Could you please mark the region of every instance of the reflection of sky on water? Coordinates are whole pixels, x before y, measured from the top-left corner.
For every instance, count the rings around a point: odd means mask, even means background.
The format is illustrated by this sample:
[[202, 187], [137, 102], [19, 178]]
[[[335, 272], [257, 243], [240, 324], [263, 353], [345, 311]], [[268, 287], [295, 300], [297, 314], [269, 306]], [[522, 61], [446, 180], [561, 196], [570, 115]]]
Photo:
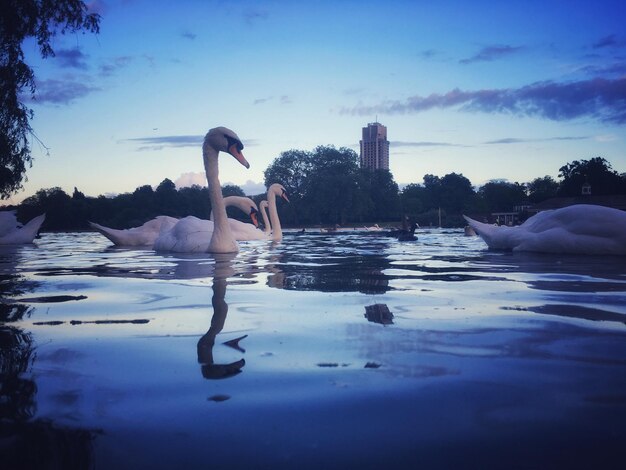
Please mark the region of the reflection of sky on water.
[[[150, 250], [110, 248], [108, 241], [96, 234], [45, 234], [35, 245], [0, 251], [0, 276], [6, 325], [2, 331], [3, 384], [19, 382], [33, 393], [13, 393], [8, 419], [26, 416], [30, 431], [20, 428], [23, 437], [49, 423], [44, 434], [52, 441], [76, 434], [77, 446], [85, 454], [85, 439], [94, 439], [94, 458], [104, 469], [125, 459], [140, 466], [176, 464], [175, 454], [184, 453], [192, 466], [203, 460], [207, 440], [217, 464], [249, 464], [256, 455], [280, 467], [324, 465], [323, 456], [333, 454], [338, 465], [356, 461], [387, 466], [402, 457], [441, 465], [458, 463], [428, 449], [451, 449], [451, 434], [464, 451], [486, 463], [496, 448], [514, 455], [520, 439], [541, 450], [534, 463], [549, 456], [556, 464], [587, 463], [592, 451], [614, 456], [613, 447], [626, 433], [616, 425], [626, 419], [626, 276], [621, 259], [487, 252], [481, 240], [453, 231], [420, 232], [418, 241], [405, 243], [368, 234], [286, 235], [284, 243], [242, 242], [239, 255], [225, 259], [211, 255], [156, 254]], [[389, 319], [366, 317], [373, 305]], [[558, 457], [567, 448], [569, 457]]]

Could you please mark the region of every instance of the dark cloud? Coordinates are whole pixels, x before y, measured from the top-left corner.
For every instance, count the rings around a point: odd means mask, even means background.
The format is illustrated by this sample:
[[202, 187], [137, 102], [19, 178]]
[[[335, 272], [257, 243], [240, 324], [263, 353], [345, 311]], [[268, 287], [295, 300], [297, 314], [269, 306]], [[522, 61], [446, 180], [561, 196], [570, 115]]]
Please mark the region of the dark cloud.
[[99, 91], [100, 88], [86, 84], [85, 81], [80, 81], [76, 78], [72, 77], [61, 80], [55, 79], [42, 80], [37, 82], [34, 102], [40, 104], [50, 103], [55, 104], [69, 104], [78, 99], [86, 96], [95, 91]]
[[477, 111], [489, 113], [507, 113], [519, 116], [534, 116], [556, 121], [563, 121], [581, 118], [591, 118], [604, 122], [620, 124], [626, 123], [626, 78], [614, 79], [595, 78], [590, 80], [562, 83], [549, 81], [536, 83], [516, 89], [488, 89], [473, 91], [466, 91], [455, 89], [443, 94], [435, 93], [425, 97], [417, 95], [403, 100], [390, 100], [371, 106], [359, 105], [352, 108], [345, 108], [339, 111], [343, 114], [362, 115], [415, 113], [437, 108], [441, 109], [457, 107], [465, 111]]
[[66, 68], [74, 68], [84, 70], [88, 68], [86, 61], [88, 57], [87, 55], [83, 54], [79, 47], [72, 49], [60, 49], [55, 51], [55, 57], [59, 66]]
[[202, 146], [204, 135], [179, 135], [177, 136], [140, 137], [136, 138], [125, 139], [124, 142], [130, 142], [139, 144], [138, 150], [161, 150], [164, 148], [175, 148], [192, 147], [199, 148]]
[[114, 73], [130, 64], [133, 60], [133, 58], [129, 56], [121, 56], [109, 60], [105, 63], [101, 64], [99, 69], [101, 76], [110, 76], [114, 74]]
[[615, 34], [612, 34], [602, 38], [592, 45], [593, 50], [594, 49], [598, 49], [602, 48], [615, 46], [619, 45], [617, 38]]
[[194, 33], [188, 31], [184, 31], [181, 33], [181, 37], [186, 38], [184, 39], [195, 40], [197, 37], [198, 36]]
[[264, 103], [277, 100], [279, 103], [283, 105], [292, 103], [292, 99], [287, 95], [281, 95], [280, 97], [276, 97], [272, 96], [262, 98], [258, 98], [253, 101], [253, 105], [255, 105], [264, 104]]
[[589, 65], [582, 68], [580, 70], [593, 76], [615, 76], [619, 77], [622, 76], [626, 76], [626, 60], [622, 59], [610, 64], [594, 65]]
[[587, 136], [567, 136], [565, 137], [560, 137], [538, 138], [504, 138], [496, 140], [484, 142], [484, 144], [506, 144], [529, 143], [539, 142], [560, 141], [569, 141], [586, 140], [590, 138]]
[[87, 11], [90, 13], [96, 13], [100, 15], [102, 15], [108, 11], [108, 10], [107, 6], [105, 2], [101, 0], [95, 0], [87, 2], [86, 1]]
[[391, 141], [389, 146], [394, 148], [403, 147], [433, 147], [437, 146], [458, 147], [463, 145], [441, 142], [417, 141], [415, 142], [395, 141]]
[[431, 59], [435, 57], [435, 56], [439, 54], [435, 49], [429, 49], [423, 51], [419, 54], [422, 58], [427, 59]]
[[267, 11], [252, 8], [245, 10], [242, 14], [245, 20], [248, 24], [252, 24], [262, 20], [266, 20], [268, 17]]
[[[145, 151], [157, 151], [166, 148], [183, 148], [187, 147], [200, 148], [203, 143], [205, 135], [176, 135], [172, 136], [140, 137], [121, 140], [124, 142], [136, 143], [140, 146], [136, 150]], [[243, 140], [244, 147], [255, 146], [259, 144], [257, 140]]]
[[499, 59], [503, 57], [511, 55], [521, 51], [524, 48], [520, 46], [500, 45], [492, 45], [484, 48], [473, 56], [459, 61], [462, 64], [468, 64], [476, 62], [491, 61]]

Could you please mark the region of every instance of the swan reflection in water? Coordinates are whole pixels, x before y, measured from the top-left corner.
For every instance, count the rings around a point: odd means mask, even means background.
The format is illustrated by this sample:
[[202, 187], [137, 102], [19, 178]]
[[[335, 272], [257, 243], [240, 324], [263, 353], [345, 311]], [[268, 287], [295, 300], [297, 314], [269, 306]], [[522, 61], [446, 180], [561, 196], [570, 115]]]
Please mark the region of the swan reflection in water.
[[[202, 376], [206, 379], [221, 379], [231, 377], [240, 373], [242, 368], [245, 364], [243, 357], [236, 362], [220, 364], [215, 363], [213, 355], [213, 349], [216, 337], [223, 329], [228, 311], [228, 305], [225, 298], [227, 279], [236, 273], [232, 264], [236, 254], [214, 254], [215, 260], [215, 268], [212, 288], [213, 292], [212, 300], [213, 312], [210, 327], [206, 333], [199, 340], [197, 346], [198, 361], [201, 365]], [[242, 352], [246, 352], [237, 344], [246, 336], [224, 343]]]

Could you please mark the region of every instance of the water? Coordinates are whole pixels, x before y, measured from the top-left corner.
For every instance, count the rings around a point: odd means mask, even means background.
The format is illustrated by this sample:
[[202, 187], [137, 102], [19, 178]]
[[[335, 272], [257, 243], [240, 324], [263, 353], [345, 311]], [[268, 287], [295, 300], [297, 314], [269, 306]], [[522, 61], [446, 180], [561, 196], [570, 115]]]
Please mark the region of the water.
[[461, 231], [432, 230], [420, 233], [418, 242], [401, 242], [374, 234], [348, 232], [331, 235], [286, 233], [283, 243], [242, 242], [238, 256], [156, 254], [152, 250], [115, 249], [98, 233], [45, 234], [32, 246], [0, 248], [1, 309], [0, 458], [12, 468], [450, 468], [617, 468], [626, 435], [626, 272], [624, 258], [493, 253], [477, 238], [464, 237]]

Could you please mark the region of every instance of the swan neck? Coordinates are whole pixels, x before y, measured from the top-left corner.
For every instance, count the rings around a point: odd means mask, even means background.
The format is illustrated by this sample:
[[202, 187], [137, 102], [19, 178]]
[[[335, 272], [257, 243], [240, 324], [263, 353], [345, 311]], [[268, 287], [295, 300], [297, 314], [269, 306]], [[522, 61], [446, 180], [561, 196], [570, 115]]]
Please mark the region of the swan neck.
[[214, 149], [210, 148], [205, 151], [203, 156], [211, 206], [214, 223], [213, 232], [209, 246], [209, 252], [238, 252], [237, 244], [232, 234], [227, 218], [226, 210], [223, 199], [219, 178], [218, 157], [218, 152]]
[[272, 240], [282, 240], [282, 229], [277, 211], [276, 195], [273, 191], [270, 195], [268, 192], [268, 202], [270, 219], [272, 231]]

